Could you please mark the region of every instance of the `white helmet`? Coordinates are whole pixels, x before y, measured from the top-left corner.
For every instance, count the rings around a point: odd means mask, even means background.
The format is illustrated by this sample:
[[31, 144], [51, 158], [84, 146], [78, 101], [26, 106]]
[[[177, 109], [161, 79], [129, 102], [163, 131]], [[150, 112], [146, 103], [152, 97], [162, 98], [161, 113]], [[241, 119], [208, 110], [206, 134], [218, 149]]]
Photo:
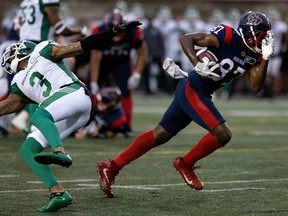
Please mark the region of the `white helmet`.
[[14, 74], [18, 72], [17, 69], [19, 62], [22, 61], [30, 56], [34, 50], [36, 44], [30, 41], [27, 41], [23, 40], [25, 41], [15, 43], [11, 45], [7, 48], [2, 56], [1, 61], [1, 65], [7, 73], [12, 74]]

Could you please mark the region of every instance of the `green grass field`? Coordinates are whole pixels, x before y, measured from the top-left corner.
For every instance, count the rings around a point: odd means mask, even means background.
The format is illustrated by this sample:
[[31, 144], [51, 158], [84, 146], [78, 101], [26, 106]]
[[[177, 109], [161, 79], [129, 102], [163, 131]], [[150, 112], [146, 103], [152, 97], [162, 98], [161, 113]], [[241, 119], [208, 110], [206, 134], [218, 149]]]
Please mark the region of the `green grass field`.
[[[70, 138], [64, 140], [65, 149], [73, 159], [73, 164], [69, 169], [53, 166], [54, 171], [61, 184], [75, 199], [72, 205], [51, 215], [120, 216], [124, 215], [139, 216], [184, 216], [191, 215], [204, 216], [219, 215], [224, 216], [261, 215], [288, 215], [287, 197], [288, 193], [288, 108], [287, 101], [276, 100], [270, 103], [256, 99], [235, 99], [228, 102], [217, 101], [215, 102], [233, 131], [233, 137], [230, 144], [198, 162], [202, 169], [196, 172], [206, 186], [203, 191], [195, 191], [186, 186], [181, 178], [172, 165], [175, 158], [180, 155], [184, 155], [206, 132], [193, 123], [168, 143], [153, 150], [124, 168], [117, 177], [113, 190], [116, 198], [111, 199], [105, 198], [98, 188], [99, 182], [95, 167], [97, 161], [114, 157], [134, 140], [120, 137], [110, 140], [101, 140], [97, 139], [80, 141]], [[0, 215], [37, 215], [36, 208], [42, 206], [47, 200], [48, 191], [21, 160], [18, 151], [21, 143], [25, 137], [20, 134], [1, 139], [0, 152]], [[138, 95], [135, 102], [134, 128], [136, 135], [152, 128], [157, 124], [170, 101], [169, 97], [144, 98]]]

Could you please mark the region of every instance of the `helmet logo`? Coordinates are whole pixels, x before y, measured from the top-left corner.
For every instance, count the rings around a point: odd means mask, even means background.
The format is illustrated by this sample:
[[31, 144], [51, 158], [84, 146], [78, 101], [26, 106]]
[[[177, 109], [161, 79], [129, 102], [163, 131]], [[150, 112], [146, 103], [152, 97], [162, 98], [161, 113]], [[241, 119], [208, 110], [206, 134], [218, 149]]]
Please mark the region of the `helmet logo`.
[[255, 26], [259, 24], [263, 21], [261, 17], [260, 17], [255, 13], [251, 13], [247, 18], [248, 23], [247, 24]]

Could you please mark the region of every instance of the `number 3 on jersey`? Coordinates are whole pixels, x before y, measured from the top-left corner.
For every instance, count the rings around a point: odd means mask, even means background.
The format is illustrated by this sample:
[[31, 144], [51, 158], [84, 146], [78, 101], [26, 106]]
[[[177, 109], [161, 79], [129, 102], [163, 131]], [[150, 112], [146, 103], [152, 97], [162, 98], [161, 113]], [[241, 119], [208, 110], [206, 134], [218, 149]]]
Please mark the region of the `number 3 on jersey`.
[[35, 84], [35, 79], [39, 79], [40, 81], [40, 86], [42, 87], [44, 85], [46, 86], [46, 90], [44, 92], [43, 90], [42, 96], [44, 97], [48, 97], [50, 94], [52, 88], [51, 87], [51, 83], [46, 79], [45, 79], [43, 75], [36, 71], [35, 73], [34, 71], [29, 80], [31, 86], [33, 87]]

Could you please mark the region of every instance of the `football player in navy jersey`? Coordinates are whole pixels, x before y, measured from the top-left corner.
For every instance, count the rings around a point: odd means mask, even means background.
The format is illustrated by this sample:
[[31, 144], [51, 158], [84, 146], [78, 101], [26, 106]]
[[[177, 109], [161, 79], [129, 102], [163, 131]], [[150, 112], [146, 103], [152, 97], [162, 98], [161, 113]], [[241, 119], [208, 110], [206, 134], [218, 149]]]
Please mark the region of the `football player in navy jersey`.
[[[129, 125], [131, 128], [133, 108], [132, 91], [138, 87], [140, 80], [141, 74], [146, 64], [148, 52], [146, 44], [143, 40], [142, 28], [138, 28], [129, 32], [118, 35], [112, 39], [104, 46], [96, 50], [93, 50], [91, 54], [91, 77], [90, 88], [92, 95], [96, 95], [97, 91], [101, 88], [116, 85], [120, 90], [122, 94], [121, 101], [122, 107], [127, 119]], [[113, 26], [127, 22], [125, 21], [125, 16], [117, 9], [112, 12], [107, 14], [104, 18], [104, 23], [91, 29], [93, 34], [113, 28]], [[130, 52], [135, 49], [137, 57], [135, 66]]]
[[[269, 19], [263, 14], [259, 12], [251, 11], [241, 16], [238, 27], [236, 30], [227, 25], [219, 25], [213, 28], [210, 33], [200, 33], [186, 34], [180, 38], [180, 43], [184, 52], [194, 67], [194, 70], [188, 73], [183, 71], [169, 58], [164, 61], [163, 67], [169, 74], [175, 78], [182, 78], [177, 87], [174, 100], [168, 108], [159, 124], [153, 129], [138, 136], [131, 145], [112, 160], [102, 160], [97, 163], [97, 167], [100, 178], [100, 188], [109, 198], [114, 196], [110, 186], [114, 183], [115, 177], [123, 167], [144, 154], [151, 149], [169, 141], [169, 140], [193, 121], [209, 132], [186, 154], [182, 157], [180, 156], [175, 159], [173, 165], [183, 178], [187, 185], [196, 190], [202, 190], [204, 186], [194, 171], [199, 167], [195, 166], [196, 162], [222, 147], [228, 143], [232, 137], [232, 133], [227, 123], [210, 98], [213, 92], [232, 80], [246, 73], [247, 75], [251, 90], [256, 93], [260, 91], [265, 80], [269, 58], [273, 55], [274, 49], [274, 41]], [[214, 53], [218, 59], [221, 69], [221, 74], [215, 74], [209, 69], [211, 65], [215, 65], [215, 62], [206, 61], [202, 62], [196, 57], [194, 45], [205, 47]]]

